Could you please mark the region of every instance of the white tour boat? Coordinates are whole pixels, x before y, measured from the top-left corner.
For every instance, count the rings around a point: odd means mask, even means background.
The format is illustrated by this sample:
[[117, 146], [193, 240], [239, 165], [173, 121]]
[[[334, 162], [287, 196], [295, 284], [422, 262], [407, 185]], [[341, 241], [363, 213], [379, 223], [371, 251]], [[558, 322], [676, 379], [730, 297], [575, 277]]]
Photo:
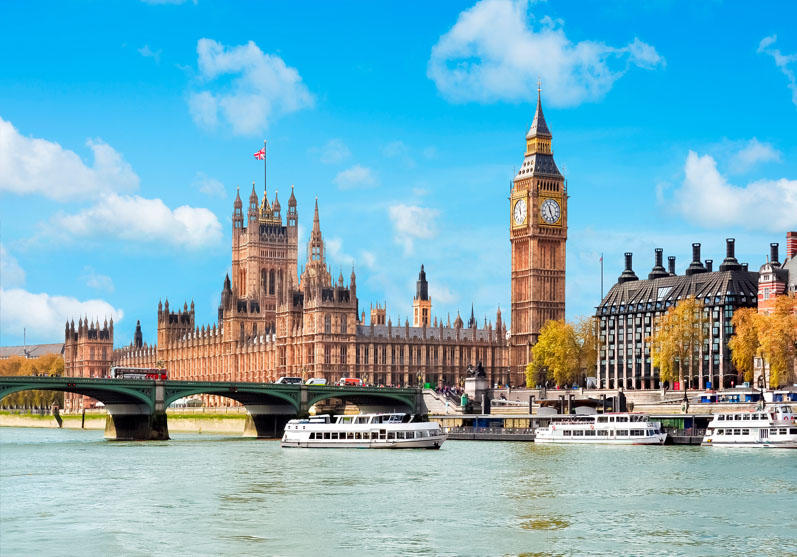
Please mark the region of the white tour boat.
[[790, 405], [775, 405], [764, 409], [745, 412], [721, 412], [714, 415], [706, 430], [702, 445], [707, 446], [740, 447], [797, 448], [797, 417], [793, 412]]
[[611, 444], [615, 445], [664, 444], [667, 434], [661, 431], [660, 422], [650, 422], [645, 414], [633, 413], [611, 413], [552, 417], [549, 426], [535, 429], [535, 443]]
[[404, 413], [380, 414], [339, 415], [332, 417], [324, 415], [301, 419], [290, 420], [286, 425], [281, 442], [282, 447], [337, 448], [422, 448], [439, 449], [447, 437], [436, 422], [415, 422]]

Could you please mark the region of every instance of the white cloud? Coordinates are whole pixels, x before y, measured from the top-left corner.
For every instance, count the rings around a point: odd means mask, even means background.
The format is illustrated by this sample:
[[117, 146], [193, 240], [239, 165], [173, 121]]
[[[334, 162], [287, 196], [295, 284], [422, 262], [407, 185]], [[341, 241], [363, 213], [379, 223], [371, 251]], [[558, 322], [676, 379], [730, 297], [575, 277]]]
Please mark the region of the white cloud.
[[341, 139], [335, 138], [329, 140], [323, 147], [314, 149], [316, 151], [320, 154], [319, 158], [322, 163], [327, 164], [334, 164], [339, 163], [349, 158], [351, 154], [349, 149]]
[[173, 210], [169, 208], [159, 199], [147, 199], [136, 195], [122, 196], [113, 193], [101, 196], [96, 204], [75, 214], [58, 214], [53, 219], [53, 224], [64, 236], [83, 239], [112, 237], [128, 241], [144, 241], [164, 243], [197, 250], [209, 244], [217, 244], [221, 239], [221, 225], [216, 216], [208, 209], [185, 206], [180, 206]]
[[6, 288], [20, 286], [24, 285], [25, 281], [25, 273], [17, 261], [5, 248], [1, 243], [0, 245], [0, 287]]
[[368, 188], [378, 185], [378, 180], [372, 169], [363, 166], [359, 164], [355, 165], [338, 173], [333, 181], [340, 189]]
[[279, 56], [263, 53], [253, 40], [242, 46], [227, 46], [209, 38], [201, 38], [197, 44], [198, 64], [200, 83], [207, 84], [216, 81], [215, 87], [189, 93], [189, 111], [195, 122], [202, 127], [211, 129], [217, 127], [223, 119], [231, 128], [233, 133], [240, 135], [249, 135], [264, 131], [272, 120], [283, 114], [287, 114], [313, 105], [314, 100], [296, 69], [288, 66]]
[[690, 221], [708, 227], [719, 227], [744, 226], [750, 229], [767, 230], [777, 232], [793, 228], [797, 220], [797, 180], [782, 179], [776, 180], [758, 180], [741, 187], [730, 184], [718, 170], [715, 159], [709, 155], [701, 156], [690, 150], [685, 163], [685, 178], [680, 188], [674, 192], [673, 203], [676, 210]]
[[326, 254], [329, 256], [329, 259], [337, 264], [349, 267], [354, 263], [354, 258], [350, 255], [343, 252], [342, 247], [342, 239], [335, 237], [331, 237], [324, 240], [324, 246]]
[[777, 161], [781, 160], [781, 153], [770, 144], [759, 142], [755, 137], [748, 142], [737, 152], [731, 161], [730, 167], [733, 172], [741, 173], [749, 170], [757, 164], [762, 162]]
[[396, 204], [389, 207], [388, 211], [389, 217], [393, 224], [395, 234], [394, 239], [398, 244], [402, 245], [406, 254], [412, 253], [414, 246], [414, 241], [420, 239], [430, 239], [435, 237], [437, 232], [436, 219], [439, 215], [439, 211], [435, 209], [401, 204]]
[[367, 250], [361, 250], [361, 262], [365, 267], [370, 269], [374, 269], [376, 265], [376, 256], [371, 252]]
[[26, 137], [20, 134], [11, 123], [0, 118], [0, 191], [18, 194], [39, 194], [55, 200], [90, 199], [103, 192], [124, 192], [135, 191], [139, 186], [139, 178], [119, 153], [100, 139], [89, 139], [86, 144], [92, 151], [94, 160], [92, 166], [87, 166], [75, 152], [64, 148], [57, 143], [42, 139]]
[[382, 147], [382, 154], [386, 157], [400, 159], [407, 167], [412, 168], [415, 166], [415, 162], [409, 153], [409, 147], [402, 141], [398, 140], [389, 143]]
[[156, 63], [160, 63], [160, 57], [162, 53], [162, 50], [153, 51], [148, 44], [146, 44], [137, 50], [140, 55], [144, 57], [148, 57], [154, 59]]
[[122, 310], [115, 308], [105, 300], [95, 299], [81, 301], [72, 297], [50, 295], [46, 293], [33, 293], [15, 287], [14, 289], [0, 289], [0, 329], [10, 336], [20, 336], [24, 327], [27, 331], [28, 338], [51, 342], [63, 340], [64, 328], [67, 319], [75, 319], [85, 315], [92, 319], [104, 320], [113, 318], [115, 322], [120, 321], [124, 315]]
[[112, 293], [115, 289], [112, 279], [106, 275], [99, 274], [90, 266], [85, 266], [83, 270], [83, 275], [82, 277], [87, 287], [107, 292]]
[[621, 48], [587, 40], [575, 43], [566, 37], [560, 22], [545, 16], [535, 25], [525, 0], [485, 0], [460, 13], [455, 25], [440, 38], [432, 49], [427, 68], [427, 76], [432, 79], [444, 97], [453, 102], [491, 102], [501, 100], [519, 101], [528, 100], [536, 92], [538, 76], [542, 79], [550, 105], [570, 106], [602, 98], [631, 65], [649, 70], [665, 63], [654, 47], [636, 39]]
[[446, 305], [453, 304], [459, 300], [459, 296], [449, 288], [444, 285], [433, 282], [429, 284], [429, 292], [433, 302], [437, 304], [441, 304]]
[[760, 42], [757, 51], [759, 53], [764, 53], [770, 55], [773, 59], [776, 65], [786, 77], [788, 82], [787, 87], [792, 91], [792, 101], [797, 107], [797, 54], [783, 55], [779, 49], [771, 48], [777, 39], [777, 34], [763, 38]]
[[197, 172], [192, 183], [192, 186], [208, 196], [222, 198], [226, 198], [226, 192], [223, 184], [218, 180], [209, 176], [202, 172]]

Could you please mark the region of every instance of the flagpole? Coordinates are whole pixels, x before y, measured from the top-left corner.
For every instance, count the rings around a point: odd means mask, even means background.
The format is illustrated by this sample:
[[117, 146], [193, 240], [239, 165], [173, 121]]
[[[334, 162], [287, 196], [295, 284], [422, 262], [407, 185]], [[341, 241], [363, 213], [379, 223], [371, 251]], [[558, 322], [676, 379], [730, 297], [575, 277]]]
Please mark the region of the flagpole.
[[604, 281], [603, 262], [603, 258], [604, 256], [602, 252], [600, 259], [601, 271], [601, 300], [603, 300], [604, 294], [603, 296], [604, 290]]
[[266, 153], [266, 141], [264, 138], [264, 146], [263, 150], [264, 154], [263, 160], [264, 158], [264, 195], [267, 191], [267, 184], [266, 179], [267, 175], [266, 160], [267, 162]]

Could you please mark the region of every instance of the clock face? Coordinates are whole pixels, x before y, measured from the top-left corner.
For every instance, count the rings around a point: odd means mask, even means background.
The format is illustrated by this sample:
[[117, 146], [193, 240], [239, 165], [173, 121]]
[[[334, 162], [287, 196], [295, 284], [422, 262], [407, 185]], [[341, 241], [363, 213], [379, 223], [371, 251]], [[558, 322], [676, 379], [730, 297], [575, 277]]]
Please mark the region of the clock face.
[[527, 210], [526, 203], [525, 199], [521, 198], [515, 203], [513, 213], [513, 217], [515, 225], [522, 225], [526, 220]]
[[554, 199], [546, 199], [541, 206], [541, 215], [544, 221], [549, 224], [553, 224], [559, 221], [561, 212], [559, 204]]

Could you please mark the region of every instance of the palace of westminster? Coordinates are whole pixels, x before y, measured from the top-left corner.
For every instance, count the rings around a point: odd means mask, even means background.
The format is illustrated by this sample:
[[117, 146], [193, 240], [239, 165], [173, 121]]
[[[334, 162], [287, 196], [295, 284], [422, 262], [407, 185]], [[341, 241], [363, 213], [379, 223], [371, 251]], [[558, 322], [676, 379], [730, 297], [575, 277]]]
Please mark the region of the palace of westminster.
[[[282, 376], [317, 377], [332, 382], [344, 377], [356, 377], [371, 385], [460, 385], [470, 367], [481, 363], [490, 384], [520, 386], [525, 384], [525, 368], [544, 322], [565, 319], [565, 274], [568, 194], [565, 180], [554, 161], [551, 146], [552, 136], [544, 118], [538, 89], [536, 113], [526, 136], [524, 159], [511, 185], [508, 228], [511, 247], [511, 327], [507, 327], [498, 308], [494, 325], [485, 321], [480, 328], [472, 312], [466, 325], [458, 313], [453, 323], [434, 317], [425, 270], [421, 264], [413, 304], [412, 322], [394, 323], [386, 317], [385, 305], [371, 305], [369, 315], [360, 309], [354, 268], [347, 284], [342, 273], [335, 279], [327, 266], [317, 198], [302, 275], [298, 275], [298, 205], [292, 189], [285, 218], [276, 195], [271, 203], [265, 190], [260, 200], [253, 186], [245, 212], [239, 191], [234, 202], [232, 218], [232, 272], [224, 280], [216, 324], [196, 327], [194, 304], [171, 308], [168, 302], [157, 304], [157, 345], [146, 345], [138, 323], [131, 345], [113, 349], [113, 324], [82, 320], [66, 323], [63, 352], [67, 376], [105, 377], [112, 366], [166, 367], [171, 379], [219, 381], [270, 382]], [[737, 307], [764, 307], [770, 295], [797, 291], [797, 232], [788, 233], [787, 258], [779, 264], [774, 243], [770, 261], [758, 273], [735, 261], [731, 238], [725, 259], [716, 272], [710, 260], [701, 263], [699, 244], [694, 245], [692, 262], [684, 275], [676, 275], [673, 257], [668, 271], [662, 265], [662, 250], [656, 250], [656, 263], [647, 280], [638, 280], [631, 267], [631, 253], [626, 254], [626, 268], [596, 309], [600, 347], [595, 373], [599, 388], [657, 389], [659, 372], [651, 366], [648, 338], [654, 319], [684, 295], [704, 298], [711, 331], [689, 386], [732, 385], [737, 377], [726, 345], [733, 332], [729, 320]], [[66, 397], [67, 411], [84, 403], [81, 397]], [[231, 400], [209, 397], [209, 404], [232, 404]]]
[[224, 279], [217, 323], [197, 328], [193, 303], [179, 307], [160, 302], [157, 311], [157, 345], [145, 344], [138, 324], [131, 345], [113, 349], [113, 324], [81, 321], [66, 324], [64, 352], [66, 376], [104, 377], [111, 366], [167, 367], [170, 379], [271, 382], [281, 376], [322, 377], [331, 382], [343, 377], [358, 377], [374, 385], [459, 385], [469, 367], [481, 363], [491, 384], [523, 385], [525, 366], [541, 326], [548, 319], [564, 319], [564, 287], [567, 196], [563, 177], [552, 159], [551, 138], [538, 95], [536, 113], [526, 138], [524, 161], [512, 184], [509, 228], [512, 247], [512, 296], [511, 319], [514, 327], [509, 335], [499, 307], [493, 324], [485, 321], [481, 328], [472, 314], [466, 324], [458, 313], [453, 323], [434, 317], [425, 270], [421, 265], [413, 305], [412, 322], [394, 323], [386, 317], [385, 305], [370, 305], [370, 316], [360, 309], [354, 268], [346, 284], [343, 274], [333, 278], [326, 261], [317, 199], [303, 272], [298, 275], [298, 207], [292, 189], [285, 216], [276, 195], [271, 202], [265, 190], [261, 199], [253, 188], [245, 208], [238, 192], [232, 214], [232, 273]]

